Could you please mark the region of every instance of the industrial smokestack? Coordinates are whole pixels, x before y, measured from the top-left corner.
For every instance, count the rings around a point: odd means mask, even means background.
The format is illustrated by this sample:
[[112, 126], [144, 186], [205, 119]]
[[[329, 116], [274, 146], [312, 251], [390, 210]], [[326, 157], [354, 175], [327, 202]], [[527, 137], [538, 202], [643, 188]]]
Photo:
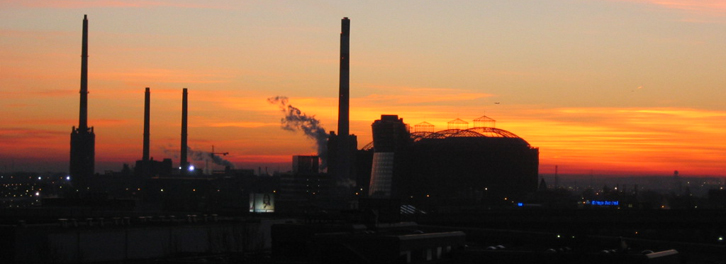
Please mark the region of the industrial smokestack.
[[350, 20], [346, 17], [342, 19], [342, 28], [340, 40], [340, 68], [339, 91], [339, 101], [338, 124], [338, 135], [345, 137], [349, 136], [349, 40]]
[[336, 174], [337, 172], [339, 181], [344, 181], [350, 178], [350, 171], [351, 167], [350, 156], [351, 151], [350, 147], [349, 124], [349, 42], [350, 20], [346, 17], [341, 20], [340, 51], [340, 69], [339, 92], [338, 130], [337, 163]]
[[183, 176], [188, 171], [187, 152], [187, 113], [188, 97], [187, 88], [183, 88], [182, 116], [181, 140], [181, 155], [180, 159], [181, 173]]
[[88, 24], [87, 15], [84, 15], [83, 25], [82, 42], [82, 52], [81, 79], [80, 100], [79, 123], [79, 130], [87, 130], [88, 126], [87, 121], [87, 99], [88, 89], [87, 85], [88, 61]]
[[150, 129], [150, 88], [146, 86], [145, 91], [145, 98], [144, 117], [144, 121], [143, 144], [143, 153], [142, 160], [144, 164], [145, 168], [143, 169], [147, 169], [148, 165], [147, 164], [149, 160], [149, 151]]
[[147, 177], [151, 174], [150, 169], [151, 165], [150, 164], [149, 151], [150, 129], [150, 88], [146, 86], [145, 91], [144, 116], [144, 121], [143, 144], [143, 151], [141, 163], [141, 176]]
[[87, 16], [84, 14], [82, 37], [82, 56], [80, 94], [79, 125], [78, 128], [73, 127], [71, 135], [70, 164], [69, 173], [76, 188], [80, 190], [88, 190], [89, 183], [95, 171], [95, 135], [93, 127], [88, 128], [88, 96], [88, 27], [88, 23]]

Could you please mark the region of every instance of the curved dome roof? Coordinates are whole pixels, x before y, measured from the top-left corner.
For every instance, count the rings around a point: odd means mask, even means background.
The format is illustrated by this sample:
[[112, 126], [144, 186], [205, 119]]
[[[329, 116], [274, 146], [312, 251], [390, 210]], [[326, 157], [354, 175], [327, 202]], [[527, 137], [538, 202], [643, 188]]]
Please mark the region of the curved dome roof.
[[[449, 129], [436, 132], [411, 132], [410, 135], [411, 139], [415, 142], [419, 142], [423, 139], [435, 139], [458, 138], [503, 138], [512, 139], [516, 142], [524, 143], [527, 147], [531, 145], [525, 140], [513, 133], [505, 130], [492, 127], [474, 127], [476, 128], [464, 129]], [[363, 150], [371, 150], [374, 146], [373, 141], [360, 148]]]
[[518, 139], [522, 141], [527, 145], [530, 145], [526, 141], [515, 134], [511, 132], [501, 129], [490, 127], [474, 127], [476, 128], [464, 129], [449, 129], [436, 132], [417, 132], [411, 133], [411, 138], [416, 142], [425, 139], [434, 139], [457, 138], [503, 138]]
[[415, 132], [411, 133], [411, 137], [415, 140], [423, 138], [436, 138], [438, 139], [452, 137], [487, 137], [510, 138], [521, 138], [513, 133], [505, 130], [491, 127], [474, 127], [476, 128], [464, 129], [453, 129], [443, 130], [436, 132]]

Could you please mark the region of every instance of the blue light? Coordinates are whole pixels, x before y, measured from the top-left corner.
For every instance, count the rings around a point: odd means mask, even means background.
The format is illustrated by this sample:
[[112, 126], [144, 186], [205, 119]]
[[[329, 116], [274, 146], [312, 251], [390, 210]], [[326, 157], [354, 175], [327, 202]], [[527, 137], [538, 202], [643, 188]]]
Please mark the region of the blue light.
[[600, 206], [617, 206], [619, 205], [619, 201], [597, 201], [593, 200], [592, 202], [591, 200], [591, 205]]
[[519, 207], [522, 207], [523, 205], [523, 203], [519, 202], [521, 203], [517, 203], [518, 208]]
[[190, 165], [188, 169], [190, 172], [194, 171], [195, 168], [194, 165]]

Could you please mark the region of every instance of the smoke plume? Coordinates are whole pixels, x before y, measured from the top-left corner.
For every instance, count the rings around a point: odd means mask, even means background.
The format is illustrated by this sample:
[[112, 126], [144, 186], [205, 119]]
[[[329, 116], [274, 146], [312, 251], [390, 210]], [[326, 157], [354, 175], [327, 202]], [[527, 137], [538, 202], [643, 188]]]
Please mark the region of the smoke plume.
[[[213, 153], [209, 152], [201, 151], [197, 150], [193, 150], [189, 147], [187, 147], [187, 154], [189, 159], [193, 161], [209, 161], [217, 165], [225, 166], [229, 166], [230, 168], [234, 168], [234, 164]], [[165, 154], [172, 156], [174, 158], [179, 158], [179, 151], [175, 149], [171, 150], [163, 146], [161, 147]]]
[[314, 115], [308, 116], [299, 109], [289, 104], [288, 103], [288, 98], [283, 96], [275, 96], [267, 99], [269, 103], [278, 105], [281, 110], [285, 115], [281, 120], [281, 128], [290, 131], [301, 131], [309, 138], [315, 140], [317, 148], [317, 153], [321, 161], [320, 167], [323, 171], [327, 166], [327, 143], [328, 135], [323, 127], [320, 126], [320, 121], [316, 119]]

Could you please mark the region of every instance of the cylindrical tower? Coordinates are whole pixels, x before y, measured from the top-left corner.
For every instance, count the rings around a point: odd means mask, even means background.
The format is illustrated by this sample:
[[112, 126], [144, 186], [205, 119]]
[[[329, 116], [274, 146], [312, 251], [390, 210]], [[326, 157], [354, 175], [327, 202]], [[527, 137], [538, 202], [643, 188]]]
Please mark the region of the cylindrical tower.
[[88, 22], [87, 17], [88, 16], [84, 15], [83, 25], [82, 44], [82, 56], [80, 92], [80, 100], [79, 123], [79, 130], [85, 130], [88, 128], [87, 121], [87, 101], [88, 89], [87, 85], [88, 81]]
[[183, 88], [182, 112], [181, 137], [180, 165], [181, 169], [180, 174], [185, 175], [188, 170], [187, 151], [187, 115], [188, 95], [187, 88]]
[[350, 20], [345, 16], [341, 21], [340, 50], [339, 104], [338, 115], [338, 128], [337, 153], [337, 165], [335, 170], [337, 179], [341, 184], [349, 181], [351, 177], [351, 139], [349, 133], [349, 44]]
[[92, 178], [95, 171], [95, 135], [93, 127], [88, 128], [88, 73], [88, 23], [87, 16], [84, 15], [83, 23], [82, 42], [82, 55], [80, 89], [79, 126], [72, 128], [71, 139], [69, 173], [73, 182], [75, 187], [82, 191], [89, 191], [89, 183]]
[[[142, 161], [147, 164], [149, 160], [150, 128], [150, 88], [146, 86], [145, 91], [145, 97], [144, 116], [144, 120], [143, 143], [143, 150]], [[146, 164], [143, 166], [147, 166]]]

